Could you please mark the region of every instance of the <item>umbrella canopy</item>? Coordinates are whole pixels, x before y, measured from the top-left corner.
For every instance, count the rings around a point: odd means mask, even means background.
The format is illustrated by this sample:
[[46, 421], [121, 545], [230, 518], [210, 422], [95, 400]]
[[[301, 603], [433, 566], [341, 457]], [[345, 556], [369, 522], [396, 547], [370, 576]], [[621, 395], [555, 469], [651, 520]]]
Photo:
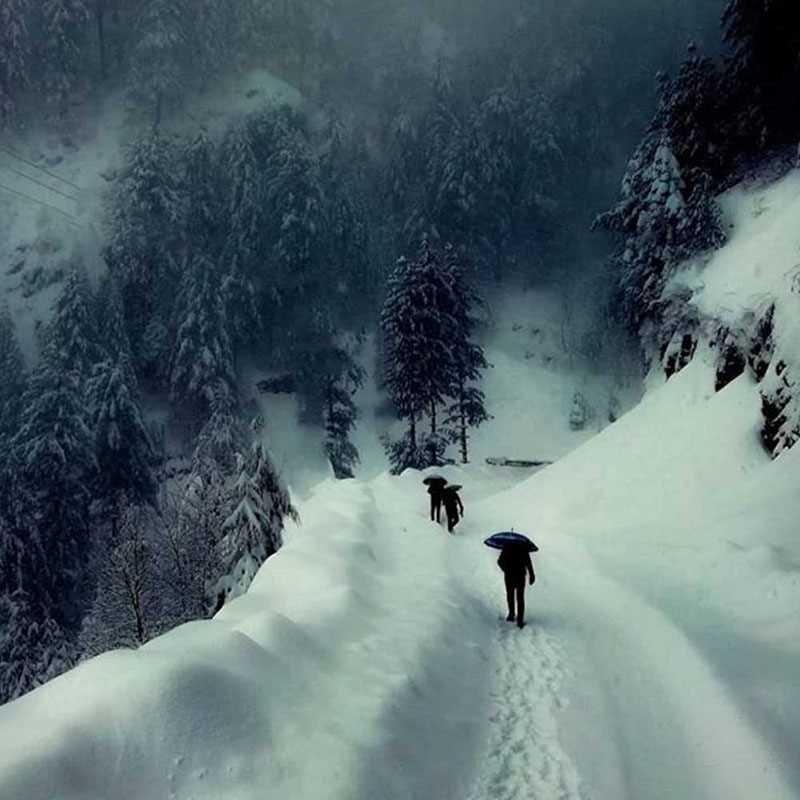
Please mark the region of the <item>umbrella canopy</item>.
[[438, 474], [432, 474], [423, 479], [423, 485], [430, 485], [439, 483], [443, 485], [447, 483], [447, 479], [442, 476]]
[[485, 540], [484, 544], [491, 548], [503, 550], [505, 547], [514, 546], [523, 548], [531, 552], [538, 552], [539, 548], [525, 535], [512, 531], [503, 531], [492, 535]]
[[459, 485], [455, 484], [457, 485], [449, 485], [445, 487], [447, 492], [448, 491], [456, 492], [463, 489], [463, 485]]

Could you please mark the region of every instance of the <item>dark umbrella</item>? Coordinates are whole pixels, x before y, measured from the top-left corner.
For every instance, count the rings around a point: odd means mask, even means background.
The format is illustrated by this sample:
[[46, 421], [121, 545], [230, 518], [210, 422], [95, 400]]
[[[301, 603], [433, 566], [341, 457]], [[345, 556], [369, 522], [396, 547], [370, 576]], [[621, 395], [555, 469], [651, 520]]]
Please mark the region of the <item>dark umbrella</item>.
[[523, 547], [530, 552], [538, 552], [539, 548], [525, 535], [512, 531], [503, 531], [492, 535], [485, 540], [484, 544], [492, 548], [501, 550], [509, 546], [514, 546]]
[[450, 486], [446, 486], [446, 491], [456, 492], [462, 490], [464, 486], [460, 485], [448, 485]]
[[442, 476], [438, 474], [433, 474], [426, 477], [423, 481], [423, 485], [430, 485], [434, 483], [439, 483], [446, 484], [448, 480]]

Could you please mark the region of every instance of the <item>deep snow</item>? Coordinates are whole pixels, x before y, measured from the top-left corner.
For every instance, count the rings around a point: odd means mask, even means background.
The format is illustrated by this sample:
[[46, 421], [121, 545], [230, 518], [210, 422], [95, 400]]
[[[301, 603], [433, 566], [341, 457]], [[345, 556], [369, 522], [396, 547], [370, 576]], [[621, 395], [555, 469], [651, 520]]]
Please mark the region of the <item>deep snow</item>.
[[[466, 518], [455, 537], [429, 522], [420, 474], [321, 484], [301, 506], [302, 525], [288, 531], [286, 547], [263, 567], [250, 591], [211, 621], [186, 625], [135, 652], [104, 655], [0, 710], [0, 796], [22, 798], [248, 798], [275, 796], [314, 798], [622, 798], [751, 799], [800, 798], [798, 694], [800, 553], [794, 525], [800, 511], [795, 451], [772, 463], [757, 445], [758, 388], [746, 375], [714, 395], [712, 365], [702, 355], [618, 422], [553, 466], [516, 486], [498, 491], [498, 478], [485, 467], [450, 468], [450, 478], [465, 485]], [[529, 595], [529, 626], [521, 632], [504, 622], [502, 583], [491, 552], [480, 544], [484, 534], [507, 525], [533, 533], [542, 550], [535, 562], [539, 579]]]

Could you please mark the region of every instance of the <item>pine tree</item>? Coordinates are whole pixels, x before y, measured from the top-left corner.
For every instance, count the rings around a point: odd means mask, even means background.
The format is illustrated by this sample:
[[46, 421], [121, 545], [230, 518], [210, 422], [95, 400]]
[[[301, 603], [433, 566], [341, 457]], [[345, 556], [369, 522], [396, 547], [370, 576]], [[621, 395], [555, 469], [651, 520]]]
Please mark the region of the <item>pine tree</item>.
[[29, 85], [29, 75], [32, 45], [28, 24], [30, 9], [29, 0], [0, 0], [0, 126], [7, 124], [12, 120], [16, 112], [20, 92]]
[[139, 16], [138, 40], [132, 54], [131, 93], [134, 98], [152, 117], [155, 129], [160, 126], [167, 106], [177, 100], [186, 87], [190, 58], [187, 49], [187, 8], [182, 0], [148, 0]]
[[16, 486], [19, 497], [18, 529], [26, 530], [41, 552], [45, 562], [37, 565], [37, 583], [56, 622], [69, 629], [77, 625], [86, 588], [85, 568], [89, 545], [88, 511], [91, 497], [89, 488], [96, 474], [93, 438], [86, 421], [86, 403], [77, 373], [64, 370], [61, 358], [48, 343], [23, 399], [24, 407], [19, 429], [12, 442], [17, 470]]
[[415, 461], [421, 446], [417, 434], [416, 424], [424, 414], [428, 415], [430, 426], [428, 449], [434, 459], [431, 465], [437, 464], [440, 457], [438, 447], [432, 447], [440, 433], [438, 425], [438, 408], [449, 395], [455, 380], [456, 366], [453, 356], [453, 344], [460, 335], [456, 323], [457, 299], [452, 287], [457, 278], [452, 272], [454, 262], [435, 249], [427, 240], [423, 240], [416, 258], [412, 263], [401, 259], [388, 284], [388, 294], [382, 313], [381, 323], [384, 337], [385, 383], [400, 417], [409, 421], [408, 441], [396, 452], [409, 454]]
[[52, 618], [47, 607], [35, 599], [24, 588], [8, 593], [0, 592], [0, 705], [16, 699], [69, 669], [75, 662], [76, 657], [74, 645], [64, 631]]
[[214, 264], [205, 255], [197, 255], [188, 263], [184, 273], [180, 312], [171, 368], [171, 396], [174, 402], [186, 403], [202, 416], [210, 413], [217, 391], [223, 391], [234, 398], [236, 384], [233, 352], [223, 298], [220, 289], [221, 281]]
[[153, 131], [135, 140], [126, 153], [125, 164], [115, 184], [109, 211], [110, 238], [104, 255], [124, 301], [126, 326], [129, 335], [138, 373], [147, 377], [160, 379], [169, 374], [165, 366], [169, 361], [167, 328], [180, 281], [179, 263], [176, 255], [181, 249], [181, 223], [185, 215], [185, 207], [181, 184], [180, 152], [174, 140]]
[[232, 127], [222, 144], [221, 171], [228, 181], [224, 187], [226, 231], [223, 247], [222, 262], [225, 267], [223, 290], [231, 326], [231, 333], [237, 343], [247, 344], [253, 341], [262, 328], [254, 282], [263, 267], [266, 252], [263, 183], [261, 171], [253, 145], [250, 126], [242, 124]]
[[358, 418], [358, 410], [354, 401], [354, 394], [363, 384], [366, 372], [354, 360], [348, 351], [340, 347], [335, 347], [330, 353], [327, 359], [327, 368], [324, 374], [324, 409], [323, 414], [326, 437], [324, 449], [336, 477], [341, 479], [354, 477], [354, 469], [360, 461], [358, 451], [349, 438]]
[[85, 384], [91, 374], [93, 366], [102, 358], [103, 352], [99, 345], [92, 299], [85, 272], [74, 268], [68, 275], [62, 290], [54, 305], [54, 317], [47, 330], [46, 337], [62, 370], [75, 374], [81, 385]]
[[255, 442], [247, 458], [239, 457], [239, 475], [233, 489], [237, 503], [235, 509], [225, 523], [225, 534], [222, 545], [224, 555], [225, 571], [218, 585], [219, 591], [224, 592], [226, 598], [232, 598], [246, 591], [260, 566], [281, 547], [283, 522], [286, 516], [297, 517], [287, 492], [280, 484], [279, 479], [271, 460], [260, 442]]
[[721, 246], [725, 240], [719, 210], [709, 194], [707, 185], [698, 184], [695, 192], [689, 192], [680, 167], [674, 155], [669, 134], [658, 124], [651, 129], [629, 163], [622, 185], [621, 199], [615, 208], [598, 218], [596, 224], [620, 235], [623, 244], [613, 259], [620, 276], [621, 307], [625, 319], [634, 331], [638, 331], [645, 320], [656, 317], [664, 285], [673, 267], [682, 261], [704, 250]]
[[800, 81], [800, 7], [792, 0], [730, 0], [722, 18], [726, 40], [733, 51], [726, 68], [730, 95], [728, 100], [731, 113], [726, 126], [752, 153], [762, 147], [796, 143], [800, 132], [800, 100], [795, 89]]
[[131, 497], [140, 500], [154, 499], [155, 485], [153, 470], [155, 455], [149, 432], [142, 416], [136, 384], [131, 382], [132, 374], [123, 362], [109, 359], [95, 366], [89, 385], [89, 403], [92, 415], [91, 420], [98, 466], [99, 492], [104, 497], [112, 497], [119, 492], [125, 492]]
[[462, 462], [466, 464], [469, 459], [468, 445], [469, 429], [478, 427], [491, 418], [485, 408], [485, 395], [475, 384], [488, 366], [483, 350], [474, 340], [476, 323], [473, 313], [475, 307], [480, 305], [481, 299], [468, 283], [462, 261], [453, 247], [448, 245], [444, 251], [453, 294], [453, 312], [454, 330], [452, 334], [452, 385], [448, 394], [454, 400], [448, 409], [446, 425], [450, 432], [451, 440], [459, 445]]
[[7, 447], [8, 438], [15, 432], [22, 408], [21, 402], [27, 379], [24, 359], [15, 334], [13, 321], [7, 305], [3, 304], [0, 308], [0, 373], [3, 377], [0, 387], [0, 454], [0, 470], [2, 470], [8, 452]]
[[49, 99], [58, 106], [60, 115], [65, 113], [67, 101], [74, 89], [81, 67], [81, 46], [86, 24], [89, 19], [89, 12], [83, 0], [44, 0], [42, 10], [45, 45], [43, 59], [46, 72], [46, 85]]

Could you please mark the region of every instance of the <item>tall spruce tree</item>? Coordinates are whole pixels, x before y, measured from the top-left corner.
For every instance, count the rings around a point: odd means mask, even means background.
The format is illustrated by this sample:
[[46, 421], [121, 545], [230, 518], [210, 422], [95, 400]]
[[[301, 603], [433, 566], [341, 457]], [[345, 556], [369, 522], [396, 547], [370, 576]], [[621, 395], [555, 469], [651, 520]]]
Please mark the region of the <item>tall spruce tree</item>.
[[44, 0], [41, 10], [45, 40], [43, 59], [46, 76], [45, 82], [50, 101], [57, 106], [60, 114], [65, 114], [68, 99], [76, 87], [76, 82], [81, 70], [81, 48], [86, 32], [86, 25], [89, 20], [89, 11], [83, 0]]
[[30, 75], [32, 43], [29, 31], [30, 0], [0, 0], [0, 126], [4, 126], [12, 120], [16, 113], [20, 94], [29, 85]]
[[800, 80], [800, 6], [792, 0], [729, 0], [723, 19], [725, 37], [733, 52], [728, 63], [730, 117], [728, 127], [753, 154], [765, 146], [795, 144], [800, 136], [800, 101], [796, 88]]
[[453, 295], [453, 313], [454, 331], [452, 337], [452, 385], [448, 394], [453, 399], [447, 410], [446, 424], [453, 442], [458, 445], [462, 461], [465, 465], [469, 460], [469, 430], [478, 427], [490, 418], [485, 406], [485, 395], [477, 385], [488, 365], [482, 347], [474, 340], [476, 321], [473, 314], [475, 307], [481, 304], [481, 299], [468, 282], [462, 259], [452, 246], [445, 247], [445, 257]]
[[284, 519], [288, 516], [296, 519], [296, 512], [285, 489], [281, 486], [279, 478], [271, 460], [260, 442], [255, 442], [247, 457], [239, 457], [239, 474], [233, 489], [236, 505], [233, 512], [226, 521], [224, 527], [225, 534], [221, 544], [224, 555], [225, 572], [218, 583], [218, 591], [230, 599], [246, 591], [260, 566], [281, 547]]
[[236, 385], [233, 348], [229, 333], [226, 311], [221, 292], [221, 280], [215, 265], [204, 255], [196, 255], [187, 264], [184, 273], [180, 312], [171, 368], [171, 396], [173, 401], [184, 403], [202, 418], [210, 414], [217, 391], [223, 391], [234, 398]]
[[188, 14], [189, 7], [184, 0], [147, 0], [138, 19], [138, 39], [131, 56], [131, 94], [151, 118], [156, 129], [160, 126], [165, 112], [185, 91], [190, 64], [187, 50]]
[[389, 450], [395, 472], [407, 468], [428, 466], [440, 457], [440, 448], [425, 454], [417, 429], [418, 422], [427, 414], [433, 441], [440, 435], [438, 412], [453, 383], [452, 336], [456, 334], [453, 315], [455, 310], [449, 266], [441, 253], [424, 238], [414, 261], [401, 259], [389, 280], [387, 296], [381, 315], [381, 324], [384, 340], [384, 381], [400, 418], [408, 421], [409, 429], [400, 447]]

